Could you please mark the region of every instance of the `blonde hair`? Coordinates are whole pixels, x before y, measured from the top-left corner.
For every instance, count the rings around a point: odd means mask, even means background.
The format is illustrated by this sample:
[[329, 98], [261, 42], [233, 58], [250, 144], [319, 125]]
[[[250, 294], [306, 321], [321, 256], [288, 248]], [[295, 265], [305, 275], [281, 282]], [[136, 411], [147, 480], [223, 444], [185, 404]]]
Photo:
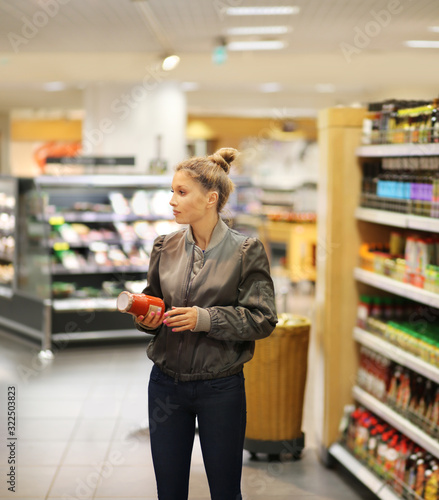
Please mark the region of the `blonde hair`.
[[217, 191], [218, 195], [217, 212], [220, 213], [226, 204], [231, 193], [234, 189], [234, 185], [228, 175], [230, 171], [231, 164], [240, 153], [234, 148], [222, 148], [211, 155], [203, 157], [194, 157], [186, 160], [180, 163], [175, 167], [175, 171], [184, 171], [200, 184], [207, 191]]

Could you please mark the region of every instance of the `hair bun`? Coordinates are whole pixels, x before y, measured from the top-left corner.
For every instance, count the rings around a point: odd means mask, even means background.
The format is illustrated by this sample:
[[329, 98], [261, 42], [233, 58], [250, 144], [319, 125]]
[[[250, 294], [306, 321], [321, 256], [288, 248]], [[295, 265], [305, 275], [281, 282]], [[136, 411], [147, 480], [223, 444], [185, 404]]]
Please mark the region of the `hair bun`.
[[215, 163], [219, 166], [228, 174], [230, 170], [231, 163], [235, 160], [239, 153], [236, 149], [232, 148], [222, 148], [210, 155], [209, 159]]

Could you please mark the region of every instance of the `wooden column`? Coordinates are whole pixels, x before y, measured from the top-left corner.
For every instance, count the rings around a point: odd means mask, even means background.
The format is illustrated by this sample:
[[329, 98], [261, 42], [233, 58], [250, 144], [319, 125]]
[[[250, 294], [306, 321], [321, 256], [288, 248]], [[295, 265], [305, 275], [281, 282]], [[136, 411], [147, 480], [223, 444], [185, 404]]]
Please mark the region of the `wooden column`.
[[353, 268], [358, 264], [359, 232], [354, 213], [359, 201], [361, 182], [360, 169], [356, 161], [355, 152], [361, 141], [362, 123], [366, 110], [357, 108], [331, 108], [320, 112], [318, 124], [320, 160], [317, 217], [317, 248], [316, 257], [317, 265], [315, 339], [317, 354], [316, 380], [319, 402], [316, 406], [317, 441], [321, 444], [321, 459], [327, 461], [326, 451], [331, 444], [338, 439], [339, 433], [338, 429], [344, 406], [352, 401], [351, 390], [354, 385], [357, 367], [357, 353], [352, 334], [356, 319], [358, 292], [353, 276]]

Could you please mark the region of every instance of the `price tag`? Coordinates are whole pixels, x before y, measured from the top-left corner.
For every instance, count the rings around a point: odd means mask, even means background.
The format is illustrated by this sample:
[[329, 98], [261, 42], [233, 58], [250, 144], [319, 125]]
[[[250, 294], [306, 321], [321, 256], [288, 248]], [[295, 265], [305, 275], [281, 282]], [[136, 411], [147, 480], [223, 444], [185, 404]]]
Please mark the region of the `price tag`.
[[60, 216], [51, 216], [49, 220], [49, 224], [54, 226], [55, 225], [62, 225], [66, 222], [65, 221], [64, 217]]
[[53, 249], [56, 251], [60, 251], [69, 250], [70, 248], [69, 244], [65, 242], [56, 242], [55, 244], [54, 242]]

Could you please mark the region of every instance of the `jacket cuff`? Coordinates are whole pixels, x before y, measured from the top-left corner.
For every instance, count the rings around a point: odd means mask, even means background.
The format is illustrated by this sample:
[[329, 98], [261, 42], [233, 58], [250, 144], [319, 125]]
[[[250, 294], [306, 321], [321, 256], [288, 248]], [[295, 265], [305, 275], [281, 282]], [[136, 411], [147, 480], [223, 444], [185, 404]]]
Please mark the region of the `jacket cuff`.
[[209, 312], [205, 309], [196, 306], [192, 306], [197, 310], [197, 322], [195, 328], [191, 331], [198, 332], [209, 332], [211, 327], [211, 321]]

